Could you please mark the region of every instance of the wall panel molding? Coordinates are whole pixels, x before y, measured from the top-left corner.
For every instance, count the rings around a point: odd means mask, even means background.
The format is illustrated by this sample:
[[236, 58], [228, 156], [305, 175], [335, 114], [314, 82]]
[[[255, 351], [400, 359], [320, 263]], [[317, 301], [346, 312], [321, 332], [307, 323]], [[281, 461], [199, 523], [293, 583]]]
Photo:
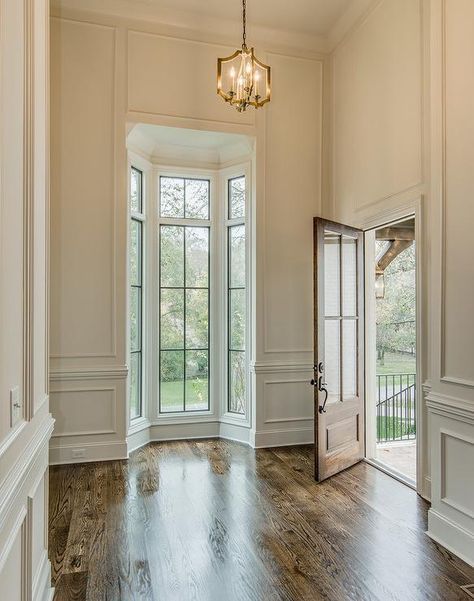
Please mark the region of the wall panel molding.
[[312, 392], [313, 388], [307, 379], [298, 379], [294, 378], [292, 379], [270, 380], [264, 380], [263, 405], [263, 424], [282, 423], [287, 423], [307, 421], [313, 422], [314, 414], [298, 415], [290, 415], [282, 417], [272, 417], [275, 408], [272, 404], [269, 389], [271, 387], [283, 386], [287, 387], [296, 384], [303, 384], [308, 388], [308, 393]]
[[[56, 412], [56, 427], [51, 439], [71, 437], [91, 436], [109, 434], [117, 434], [117, 417], [116, 413], [117, 395], [116, 387], [110, 386], [91, 386], [87, 387], [77, 387], [50, 391], [51, 410]], [[67, 421], [77, 420], [77, 422], [62, 429], [64, 413]], [[71, 397], [70, 401], [74, 407], [74, 411], [67, 409], [67, 394]], [[56, 406], [55, 397], [59, 397], [60, 408]], [[79, 423], [85, 419], [87, 423], [82, 428]], [[74, 414], [75, 409], [79, 409], [80, 420], [78, 414]], [[99, 404], [99, 397], [103, 398], [104, 402]], [[82, 404], [79, 399], [83, 398]], [[98, 405], [104, 404], [102, 408]], [[101, 424], [99, 417], [103, 420]], [[75, 446], [83, 446], [79, 444]]]
[[441, 297], [441, 319], [440, 330], [441, 334], [440, 347], [440, 380], [445, 383], [468, 388], [474, 388], [474, 379], [465, 378], [448, 374], [446, 366], [446, 352], [447, 330], [446, 321], [447, 283], [447, 217], [448, 195], [448, 172], [447, 168], [448, 156], [448, 133], [447, 96], [448, 91], [447, 86], [448, 73], [447, 50], [447, 0], [441, 0], [441, 89], [440, 93], [441, 101], [441, 116], [442, 120], [441, 145], [441, 259], [440, 279]]
[[[116, 65], [118, 49], [118, 41], [117, 28], [113, 26], [61, 17], [52, 17], [52, 22], [57, 26], [79, 27], [84, 32], [88, 30], [96, 32], [95, 42], [105, 44], [105, 40], [100, 40], [98, 32], [103, 32], [109, 34], [111, 64], [109, 87], [104, 93], [109, 95], [110, 109], [108, 113], [108, 131], [104, 135], [104, 139], [108, 137], [110, 156], [106, 156], [110, 168], [107, 174], [110, 193], [107, 198], [107, 206], [109, 214], [106, 220], [110, 228], [107, 232], [110, 238], [110, 245], [109, 250], [110, 262], [104, 275], [108, 279], [110, 290], [110, 303], [106, 318], [110, 320], [108, 339], [102, 341], [103, 348], [95, 350], [83, 348], [61, 350], [53, 347], [49, 358], [61, 361], [88, 359], [117, 359], [117, 330], [118, 326], [117, 317], [117, 263], [119, 259], [117, 252], [117, 181], [119, 177], [117, 170], [116, 148], [117, 144], [117, 104], [118, 86]], [[55, 325], [57, 317], [53, 311], [52, 315], [53, 331], [59, 338], [59, 327]], [[56, 213], [53, 205], [53, 227]], [[53, 343], [57, 346], [61, 341], [53, 339]], [[77, 338], [72, 334], [68, 337], [73, 341]], [[105, 73], [109, 65], [102, 65]], [[96, 114], [99, 109], [95, 108], [91, 115]], [[53, 34], [53, 41], [60, 42]], [[60, 85], [58, 81], [53, 78], [53, 82]], [[102, 170], [104, 175], [105, 162]], [[56, 165], [52, 164], [53, 172]], [[102, 199], [103, 207], [106, 200]], [[107, 129], [104, 123], [103, 130]], [[54, 297], [54, 287], [52, 296]], [[53, 277], [53, 286], [55, 281]]]
[[51, 370], [50, 375], [50, 381], [55, 382], [68, 381], [72, 380], [77, 381], [88, 380], [86, 381], [95, 380], [126, 379], [128, 375], [128, 365], [119, 365], [117, 366], [97, 366], [85, 368], [79, 367], [71, 369], [59, 369]]

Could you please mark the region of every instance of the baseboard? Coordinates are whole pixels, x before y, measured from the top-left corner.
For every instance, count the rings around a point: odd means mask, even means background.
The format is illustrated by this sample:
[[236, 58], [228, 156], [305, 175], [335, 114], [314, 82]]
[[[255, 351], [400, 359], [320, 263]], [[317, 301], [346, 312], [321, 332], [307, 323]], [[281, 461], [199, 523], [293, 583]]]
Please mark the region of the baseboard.
[[430, 509], [428, 513], [428, 528], [427, 535], [452, 553], [457, 556], [471, 566], [474, 567], [474, 534], [468, 531], [439, 513], [435, 509]]
[[144, 446], [150, 442], [150, 427], [149, 425], [144, 428], [131, 433], [127, 437], [127, 448], [128, 454]]
[[314, 432], [313, 428], [303, 428], [299, 429], [287, 429], [256, 431], [251, 434], [250, 444], [255, 448], [277, 447], [298, 445], [313, 444], [314, 442]]
[[250, 428], [246, 425], [240, 425], [227, 422], [220, 422], [220, 437], [229, 440], [249, 445], [250, 443]]
[[150, 441], [166, 441], [207, 438], [214, 438], [219, 437], [219, 421], [211, 421], [209, 422], [202, 422], [175, 424], [153, 424], [150, 428], [149, 433]]
[[[107, 441], [105, 442], [79, 443], [72, 445], [51, 445], [49, 452], [50, 465], [54, 465], [103, 461], [126, 459], [128, 456], [126, 441]], [[73, 457], [73, 451], [83, 451], [83, 455], [79, 457]]]

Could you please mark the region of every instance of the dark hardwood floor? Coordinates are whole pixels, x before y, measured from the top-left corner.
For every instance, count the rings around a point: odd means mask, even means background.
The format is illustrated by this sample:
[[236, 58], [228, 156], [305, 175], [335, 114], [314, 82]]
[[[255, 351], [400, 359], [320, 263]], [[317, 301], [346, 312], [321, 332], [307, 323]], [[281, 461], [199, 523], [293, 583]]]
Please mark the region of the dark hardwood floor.
[[410, 489], [364, 462], [318, 485], [313, 480], [312, 447], [279, 448], [254, 451], [242, 445], [222, 440], [154, 443], [134, 453], [130, 460], [56, 467], [50, 470], [50, 550], [56, 601], [86, 600], [91, 601], [221, 601], [414, 600], [467, 601], [469, 597], [459, 586], [474, 582], [474, 570], [431, 541], [425, 534], [428, 505]]

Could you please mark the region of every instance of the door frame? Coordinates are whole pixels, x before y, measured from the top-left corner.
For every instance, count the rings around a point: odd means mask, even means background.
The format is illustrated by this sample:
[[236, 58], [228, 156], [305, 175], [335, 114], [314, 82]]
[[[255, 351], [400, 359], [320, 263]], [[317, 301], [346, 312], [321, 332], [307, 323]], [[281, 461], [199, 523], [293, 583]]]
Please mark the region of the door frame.
[[[422, 216], [423, 195], [419, 195], [401, 206], [377, 210], [370, 216], [362, 220], [361, 228], [366, 232], [391, 224], [415, 217], [415, 245], [416, 324], [416, 384], [417, 392], [416, 415], [417, 430], [416, 435], [416, 482], [414, 487], [412, 483], [397, 472], [390, 470], [387, 466], [367, 455], [375, 443], [375, 419], [369, 420], [369, 404], [367, 396], [370, 389], [368, 384], [370, 369], [367, 370], [370, 345], [365, 344], [365, 389], [366, 393], [365, 414], [365, 461], [374, 465], [395, 478], [416, 489], [417, 493], [426, 498], [429, 490], [425, 468], [427, 461], [427, 454], [425, 418], [423, 387], [424, 330], [423, 313], [424, 302], [422, 269], [424, 265], [424, 254]], [[365, 292], [366, 296], [365, 311], [365, 335], [367, 343], [367, 333], [370, 322], [367, 313], [368, 309], [367, 296], [374, 289], [369, 284], [367, 268], [365, 270]], [[367, 253], [365, 253], [365, 264], [367, 261]]]

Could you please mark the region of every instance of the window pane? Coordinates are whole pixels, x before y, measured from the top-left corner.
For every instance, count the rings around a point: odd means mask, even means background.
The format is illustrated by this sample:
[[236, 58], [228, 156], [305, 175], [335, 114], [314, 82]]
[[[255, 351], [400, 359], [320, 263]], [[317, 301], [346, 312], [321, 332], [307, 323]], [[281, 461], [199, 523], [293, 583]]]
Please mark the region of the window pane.
[[174, 289], [162, 289], [160, 297], [160, 311], [161, 313], [160, 326], [161, 349], [184, 349], [184, 290]]
[[357, 244], [355, 239], [343, 235], [342, 241], [343, 263], [343, 315], [348, 316], [357, 316]]
[[184, 351], [162, 351], [160, 354], [160, 412], [175, 412], [184, 410]]
[[184, 228], [181, 226], [161, 226], [160, 262], [161, 280], [161, 286], [168, 287], [179, 287], [183, 286], [184, 280]]
[[326, 231], [324, 245], [324, 283], [325, 305], [325, 316], [338, 316], [340, 313], [340, 236], [336, 234]]
[[208, 346], [208, 289], [191, 289], [186, 291], [186, 349], [206, 349]]
[[130, 174], [130, 206], [132, 212], [142, 212], [142, 173], [138, 170], [132, 167]]
[[328, 402], [340, 401], [340, 322], [337, 320], [331, 320], [325, 319], [325, 356], [324, 365], [325, 367], [324, 376], [327, 383], [328, 397]]
[[209, 258], [209, 229], [202, 227], [186, 227], [186, 287], [208, 287]]
[[164, 177], [160, 177], [160, 213], [162, 217], [167, 217], [184, 218], [184, 179], [180, 178]]
[[209, 218], [209, 180], [187, 179], [185, 183], [185, 214], [186, 218], [205, 219]]
[[238, 287], [245, 287], [245, 225], [240, 225], [236, 226], [228, 227], [229, 235], [229, 283], [231, 288]]
[[186, 351], [186, 410], [207, 410], [209, 405], [208, 384], [208, 351]]
[[229, 372], [229, 411], [242, 414], [245, 413], [245, 399], [246, 395], [245, 386], [246, 381], [245, 366], [245, 353], [238, 351], [229, 351], [229, 358], [230, 367]]
[[130, 228], [130, 283], [133, 285], [141, 285], [141, 222], [133, 219], [132, 218]]
[[245, 213], [245, 176], [240, 177], [229, 180], [229, 219], [244, 217]]
[[137, 417], [141, 415], [141, 396], [140, 392], [141, 384], [140, 378], [141, 370], [141, 353], [132, 353], [131, 358], [129, 379], [130, 383], [130, 414], [131, 418]]
[[229, 347], [233, 350], [245, 350], [245, 329], [246, 307], [246, 294], [245, 289], [236, 289], [234, 290], [230, 290], [229, 306], [230, 328], [230, 334]]
[[132, 352], [134, 351], [141, 350], [141, 289], [133, 286], [130, 290], [130, 347]]
[[357, 360], [358, 356], [357, 347], [357, 320], [344, 320], [342, 325], [343, 329], [343, 399], [349, 399], [357, 396]]

